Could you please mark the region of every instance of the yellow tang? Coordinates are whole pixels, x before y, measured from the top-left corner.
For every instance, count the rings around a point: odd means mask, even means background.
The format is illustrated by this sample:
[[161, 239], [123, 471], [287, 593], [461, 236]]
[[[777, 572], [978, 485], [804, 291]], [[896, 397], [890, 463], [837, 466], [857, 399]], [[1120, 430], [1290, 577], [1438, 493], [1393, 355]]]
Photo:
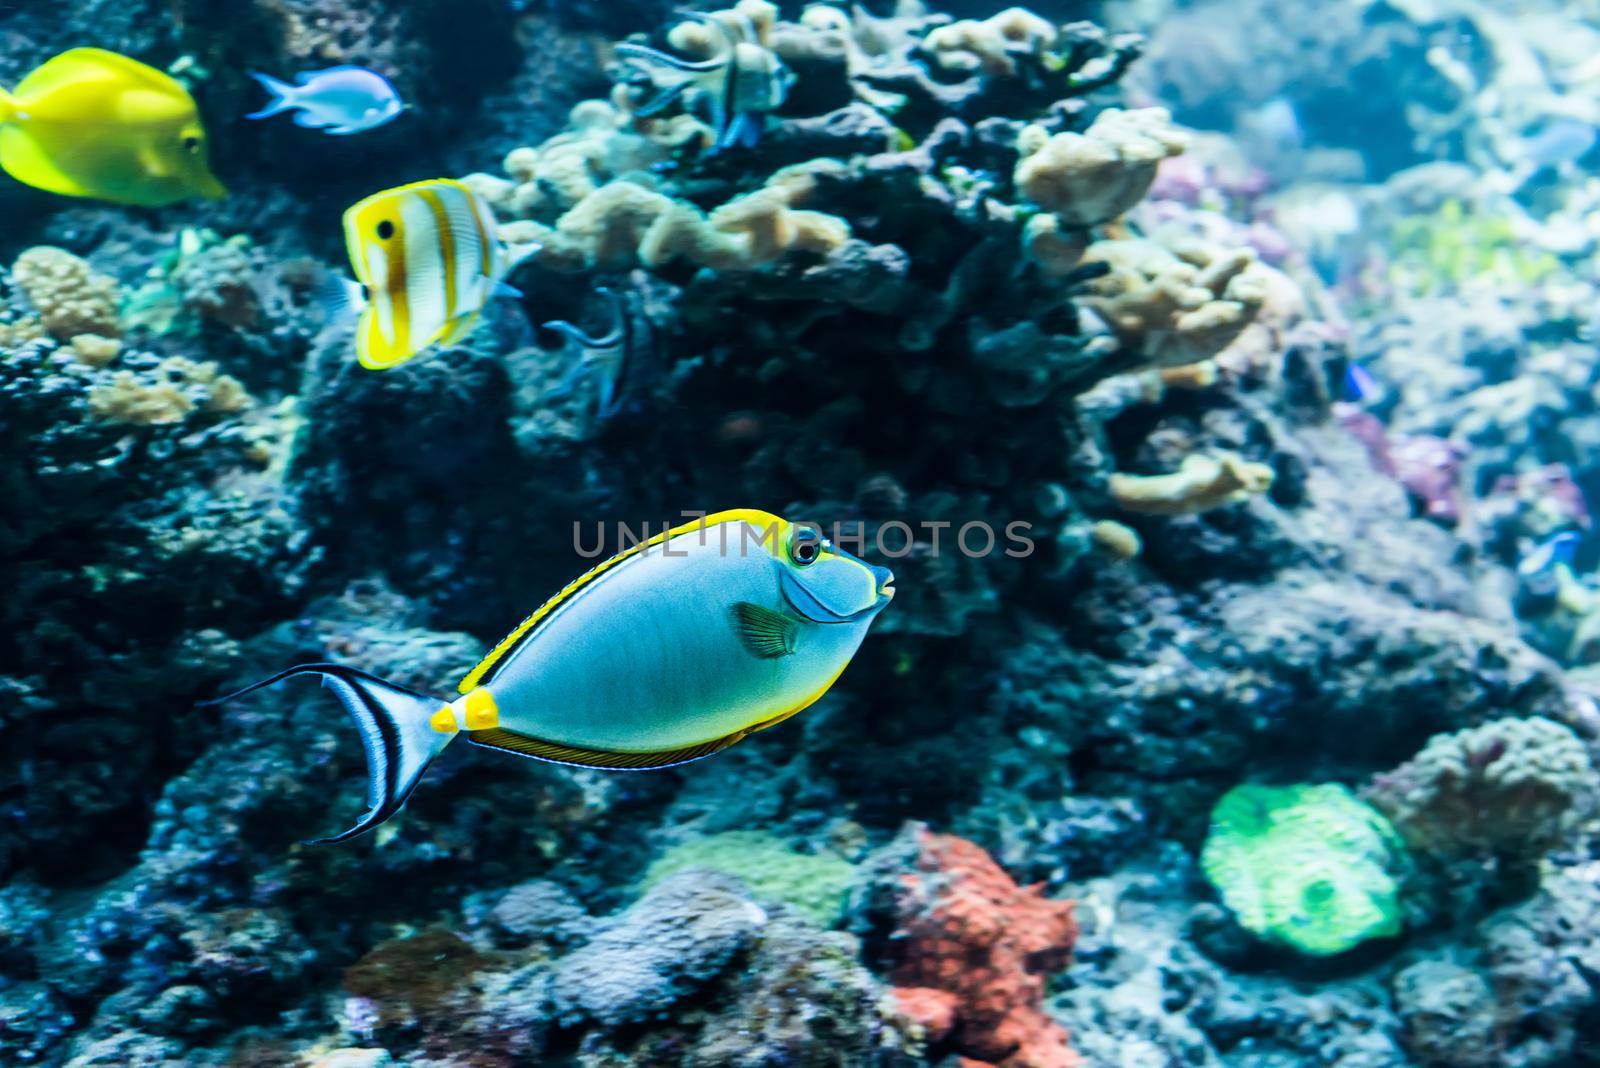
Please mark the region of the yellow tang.
[[195, 102], [183, 85], [163, 72], [114, 52], [80, 47], [54, 57], [28, 75], [11, 93], [0, 92], [0, 167], [25, 184], [54, 193], [147, 207], [160, 207], [191, 197], [221, 198], [227, 191], [209, 170], [206, 135]]
[[469, 335], [486, 303], [497, 294], [518, 295], [504, 284], [504, 277], [538, 246], [510, 246], [501, 238], [491, 209], [469, 188], [456, 180], [438, 179], [403, 186], [369, 196], [344, 213], [344, 230], [352, 268], [362, 288], [354, 303], [362, 311], [356, 337], [361, 365], [379, 371], [409, 360], [437, 344], [450, 345]]
[[459, 685], [460, 698], [446, 702], [341, 665], [302, 664], [230, 696], [236, 697], [292, 676], [319, 675], [355, 721], [367, 752], [369, 810], [354, 827], [326, 841], [340, 841], [369, 830], [397, 813], [432, 760], [459, 734], [476, 745], [552, 762], [599, 768], [640, 770], [670, 766], [709, 756], [808, 707], [826, 692], [850, 662], [875, 618], [894, 596], [892, 574], [836, 548], [815, 530], [760, 511], [735, 509], [675, 528], [606, 560], [565, 588], [508, 635]]

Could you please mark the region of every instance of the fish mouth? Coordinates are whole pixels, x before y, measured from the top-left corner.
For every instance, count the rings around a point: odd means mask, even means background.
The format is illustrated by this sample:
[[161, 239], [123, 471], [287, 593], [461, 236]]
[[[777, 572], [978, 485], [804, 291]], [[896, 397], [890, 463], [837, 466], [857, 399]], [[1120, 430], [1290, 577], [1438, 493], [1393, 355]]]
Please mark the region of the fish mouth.
[[892, 575], [881, 584], [877, 592], [879, 597], [886, 601], [892, 600], [896, 593]]

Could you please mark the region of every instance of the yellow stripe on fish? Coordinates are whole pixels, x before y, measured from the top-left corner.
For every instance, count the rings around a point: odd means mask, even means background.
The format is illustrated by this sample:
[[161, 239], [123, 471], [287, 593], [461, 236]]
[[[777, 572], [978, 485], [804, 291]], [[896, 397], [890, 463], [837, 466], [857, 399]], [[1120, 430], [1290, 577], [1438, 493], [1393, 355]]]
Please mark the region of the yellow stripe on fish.
[[347, 248], [357, 280], [363, 285], [365, 302], [357, 332], [358, 357], [364, 367], [382, 370], [403, 363], [436, 345], [453, 343], [466, 336], [506, 275], [531, 249], [510, 249], [500, 237], [491, 210], [466, 185], [446, 178], [406, 185], [369, 196], [345, 212], [344, 223]]
[[298, 675], [320, 676], [360, 728], [368, 759], [368, 810], [353, 827], [327, 841], [341, 841], [371, 829], [397, 812], [431, 762], [455, 737], [464, 735], [471, 744], [553, 762], [608, 769], [646, 770], [702, 759], [789, 718], [817, 701], [838, 680], [876, 617], [893, 597], [892, 575], [834, 548], [815, 530], [754, 509], [713, 514], [635, 545], [586, 572], [515, 628], [460, 684], [461, 696], [449, 703], [340, 665], [308, 664], [289, 669], [240, 694]]

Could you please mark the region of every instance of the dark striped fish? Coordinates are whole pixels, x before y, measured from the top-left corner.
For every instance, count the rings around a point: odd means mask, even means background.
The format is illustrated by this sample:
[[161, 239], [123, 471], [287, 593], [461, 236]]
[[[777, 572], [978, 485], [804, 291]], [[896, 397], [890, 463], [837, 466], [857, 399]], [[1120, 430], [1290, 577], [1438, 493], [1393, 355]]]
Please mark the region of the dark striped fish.
[[718, 151], [738, 145], [752, 146], [760, 140], [763, 116], [783, 107], [797, 78], [776, 53], [761, 43], [759, 32], [749, 18], [734, 14], [725, 17], [699, 12], [684, 12], [684, 17], [705, 23], [722, 43], [720, 54], [703, 61], [687, 60], [634, 42], [617, 45], [616, 53], [626, 66], [639, 73], [660, 92], [637, 108], [639, 116], [654, 116], [680, 100], [691, 108], [702, 108], [708, 113]]
[[369, 369], [385, 369], [407, 361], [435, 345], [451, 345], [466, 337], [475, 326], [483, 308], [497, 292], [516, 295], [504, 282], [506, 275], [537, 246], [510, 246], [501, 238], [491, 209], [467, 187], [458, 181], [438, 179], [391, 189], [366, 198], [346, 212], [344, 219], [347, 247], [361, 292], [353, 301], [361, 313], [356, 337], [360, 362]]

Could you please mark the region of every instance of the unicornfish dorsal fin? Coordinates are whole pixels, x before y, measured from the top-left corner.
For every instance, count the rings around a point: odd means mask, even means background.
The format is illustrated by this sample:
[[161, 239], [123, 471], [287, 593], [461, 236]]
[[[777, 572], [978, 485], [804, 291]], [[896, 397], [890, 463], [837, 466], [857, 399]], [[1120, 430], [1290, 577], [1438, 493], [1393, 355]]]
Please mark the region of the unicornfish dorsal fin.
[[341, 842], [371, 830], [399, 811], [434, 758], [454, 736], [454, 731], [441, 731], [431, 721], [445, 702], [408, 689], [355, 669], [335, 664], [317, 663], [297, 666], [205, 705], [217, 705], [296, 676], [319, 675], [325, 687], [337, 698], [358, 729], [365, 754], [368, 774], [367, 811], [355, 825], [338, 835], [308, 841], [307, 845]]
[[737, 602], [732, 609], [735, 628], [746, 648], [755, 656], [765, 659], [773, 659], [793, 654], [797, 646], [799, 634], [799, 623], [792, 616], [749, 602]]

